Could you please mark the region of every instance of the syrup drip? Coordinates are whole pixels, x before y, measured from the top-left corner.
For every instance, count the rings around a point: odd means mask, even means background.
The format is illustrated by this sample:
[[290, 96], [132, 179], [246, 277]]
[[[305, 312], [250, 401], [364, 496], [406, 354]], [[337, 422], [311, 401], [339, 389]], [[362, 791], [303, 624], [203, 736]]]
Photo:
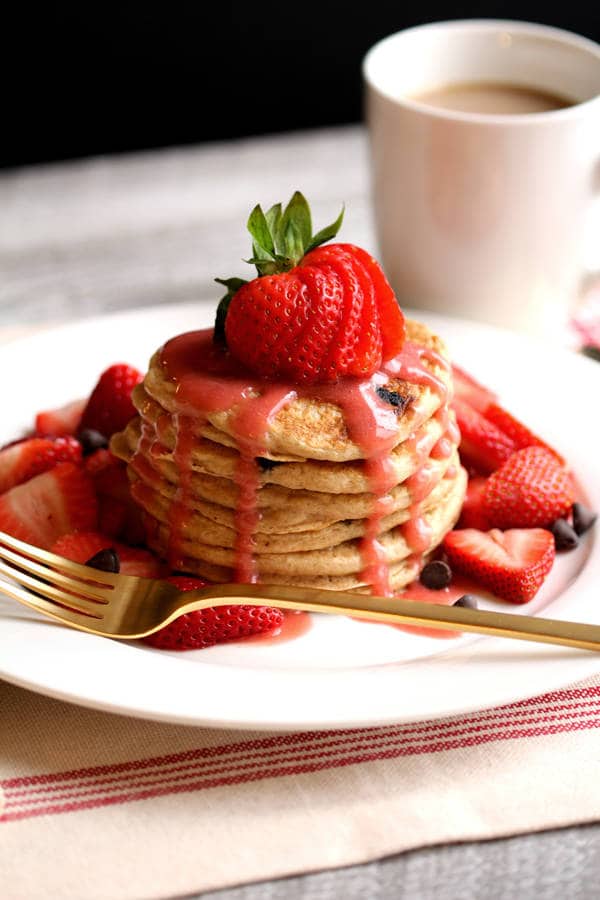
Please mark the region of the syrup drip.
[[[388, 364], [390, 370], [403, 380], [429, 388], [438, 396], [439, 406], [435, 416], [447, 433], [440, 438], [430, 453], [434, 459], [450, 455], [452, 451], [450, 425], [447, 409], [448, 389], [443, 381], [423, 367], [422, 360], [427, 360], [444, 369], [449, 370], [449, 363], [433, 350], [407, 342], [398, 356]], [[402, 536], [412, 552], [419, 567], [422, 561], [422, 555], [429, 548], [432, 531], [423, 514], [422, 503], [430, 488], [433, 476], [431, 466], [423, 462], [421, 457], [418, 462], [416, 470], [407, 482], [413, 501], [409, 511], [409, 519], [400, 528]], [[439, 455], [433, 454], [436, 448]]]
[[[376, 386], [387, 382], [392, 375], [431, 389], [439, 398], [439, 417], [446, 434], [436, 444], [439, 457], [443, 459], [452, 440], [446, 409], [447, 391], [445, 384], [423, 366], [423, 359], [448, 369], [448, 363], [434, 351], [406, 341], [401, 353], [368, 381], [346, 379], [335, 384], [307, 388], [273, 383], [250, 374], [212, 341], [212, 329], [180, 335], [167, 343], [161, 352], [161, 364], [174, 384], [177, 414], [172, 418], [177, 431], [174, 457], [179, 471], [179, 489], [170, 511], [170, 557], [180, 553], [182, 535], [186, 533], [191, 507], [191, 458], [195, 437], [212, 414], [236, 410], [228, 424], [239, 449], [239, 460], [234, 477], [239, 490], [236, 511], [235, 579], [239, 582], [254, 582], [258, 576], [253, 552], [254, 536], [259, 520], [257, 493], [260, 486], [260, 470], [255, 458], [267, 455], [267, 437], [270, 424], [281, 409], [298, 397], [310, 397], [341, 407], [350, 440], [358, 446], [365, 461], [365, 471], [374, 501], [360, 546], [363, 563], [362, 579], [381, 595], [390, 595], [389, 571], [384, 549], [379, 539], [382, 519], [392, 510], [389, 492], [397, 480], [390, 454], [397, 441], [398, 426], [395, 410], [377, 395]], [[403, 535], [417, 560], [429, 544], [430, 530], [421, 513], [421, 502], [434, 477], [424, 462], [432, 446], [413, 434], [407, 441], [418, 458], [417, 470], [412, 477], [413, 502], [410, 519], [403, 527]], [[158, 425], [159, 436], [164, 426]]]

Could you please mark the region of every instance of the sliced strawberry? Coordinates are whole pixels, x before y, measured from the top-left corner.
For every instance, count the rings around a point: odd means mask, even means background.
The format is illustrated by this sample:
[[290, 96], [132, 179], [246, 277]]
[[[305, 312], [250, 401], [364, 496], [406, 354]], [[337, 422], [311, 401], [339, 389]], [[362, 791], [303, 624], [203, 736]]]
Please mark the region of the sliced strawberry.
[[24, 541], [45, 549], [50, 549], [59, 537], [66, 533], [79, 530], [88, 531], [96, 528], [97, 504], [92, 481], [82, 468], [73, 463], [66, 462], [13, 488], [0, 497], [0, 530]]
[[556, 457], [545, 448], [533, 446], [516, 451], [505, 464], [489, 477], [483, 495], [483, 506], [484, 514], [492, 525], [499, 528], [546, 527], [559, 518], [567, 515], [576, 498], [573, 482], [567, 470], [557, 462]]
[[404, 317], [382, 269], [373, 257], [360, 248], [346, 243], [326, 243], [337, 234], [343, 216], [316, 235], [312, 234], [311, 213], [306, 199], [297, 190], [284, 210], [279, 203], [266, 212], [256, 205], [246, 224], [253, 238], [253, 257], [248, 261], [256, 265], [258, 276], [246, 281], [238, 278], [218, 280], [229, 289], [219, 305], [215, 325], [215, 336], [218, 342], [224, 339], [232, 356], [257, 374], [305, 384], [332, 383], [345, 376], [364, 378], [373, 374], [382, 363], [398, 354], [405, 340]]
[[459, 399], [481, 413], [485, 412], [486, 408], [497, 400], [497, 396], [489, 389], [478, 382], [469, 374], [463, 369], [453, 362], [452, 369], [455, 397]]
[[80, 399], [69, 403], [59, 408], [38, 413], [35, 419], [35, 431], [38, 436], [53, 436], [76, 435], [86, 403], [86, 399]]
[[148, 550], [130, 547], [118, 542], [115, 548], [119, 557], [121, 574], [130, 575], [147, 578], [164, 578], [168, 573], [168, 569], [165, 563], [162, 562]]
[[119, 464], [119, 460], [113, 455], [109, 449], [105, 448], [99, 448], [86, 457], [84, 463], [86, 469], [91, 476], [95, 479], [98, 474], [111, 466]]
[[488, 530], [491, 526], [483, 508], [483, 496], [487, 483], [487, 479], [481, 476], [477, 476], [469, 479], [467, 486], [467, 490], [458, 525], [459, 528], [475, 528], [482, 531]]
[[38, 475], [49, 470], [61, 462], [81, 462], [82, 456], [82, 447], [74, 437], [66, 436], [54, 439], [44, 438], [31, 438], [12, 445], [0, 451], [0, 494]]
[[503, 532], [497, 529], [484, 532], [474, 529], [454, 530], [447, 535], [443, 543], [450, 565], [457, 572], [469, 576], [498, 597], [514, 603], [523, 603], [532, 599], [540, 588], [552, 566], [555, 556], [554, 536], [544, 528], [514, 529]]
[[109, 454], [104, 459], [104, 464], [96, 467], [85, 465], [92, 476], [98, 493], [118, 499], [124, 502], [128, 502], [130, 498], [129, 482], [126, 464], [112, 455], [109, 451], [97, 451], [97, 453]]
[[176, 586], [182, 591], [189, 591], [198, 589], [207, 586], [209, 582], [196, 576], [181, 574], [173, 574], [165, 579]]
[[452, 404], [457, 420], [461, 435], [459, 450], [464, 465], [470, 467], [483, 474], [488, 474], [499, 468], [515, 450], [514, 442], [496, 426], [490, 422], [478, 411], [456, 396]]
[[142, 374], [136, 369], [126, 364], [115, 364], [104, 371], [92, 392], [82, 415], [80, 427], [84, 429], [92, 429], [107, 437], [123, 429], [135, 415], [136, 411], [131, 400], [132, 389], [143, 380]]
[[150, 578], [160, 578], [166, 576], [168, 569], [150, 551], [129, 547], [122, 543], [114, 541], [110, 536], [94, 531], [65, 534], [52, 545], [52, 552], [78, 563], [84, 564], [101, 550], [112, 549], [116, 552], [119, 560], [121, 574]]
[[535, 434], [521, 422], [497, 403], [491, 403], [484, 411], [485, 418], [497, 427], [514, 442], [515, 449], [522, 449], [529, 446], [537, 446], [542, 447], [553, 455], [561, 465], [565, 465], [565, 460], [560, 454]]
[[67, 533], [58, 539], [51, 548], [52, 553], [77, 563], [84, 564], [102, 550], [114, 548], [114, 542], [109, 536], [93, 531]]
[[101, 531], [130, 545], [136, 545], [144, 542], [145, 532], [141, 517], [141, 510], [131, 496], [130, 484], [125, 463], [117, 458], [107, 449], [99, 449], [85, 459], [85, 467], [93, 477], [99, 503], [99, 526]]
[[98, 496], [98, 525], [101, 532], [114, 538], [119, 538], [124, 537], [128, 516], [128, 509], [126, 504], [121, 501], [108, 496]]
[[[253, 635], [270, 632], [281, 627], [284, 618], [281, 610], [269, 607], [235, 606], [224, 606], [184, 614], [159, 631], [145, 638], [145, 642], [160, 649], [179, 650], [202, 649], [220, 643], [239, 639]], [[197, 589], [206, 585], [204, 581], [186, 576], [173, 576], [167, 579], [184, 591]]]

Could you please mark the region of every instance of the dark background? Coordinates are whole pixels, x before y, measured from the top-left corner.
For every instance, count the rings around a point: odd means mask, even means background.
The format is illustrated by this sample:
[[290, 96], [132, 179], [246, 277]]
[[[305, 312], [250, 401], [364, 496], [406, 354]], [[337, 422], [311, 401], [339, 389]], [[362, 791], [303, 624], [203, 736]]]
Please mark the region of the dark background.
[[0, 39], [0, 75], [2, 79], [2, 128], [0, 134], [0, 166], [6, 166], [276, 132], [358, 121], [361, 117], [361, 59], [373, 42], [401, 28], [434, 20], [465, 18], [508, 18], [542, 22], [575, 31], [600, 42], [600, 4], [595, 0], [575, 0], [552, 7], [542, 2], [448, 3], [425, 0], [411, 6], [385, 0], [334, 2], [255, 0], [255, 5], [227, 0], [223, 2], [104, 3], [82, 0], [79, 4], [23, 2], [12, 16], [5, 16]]

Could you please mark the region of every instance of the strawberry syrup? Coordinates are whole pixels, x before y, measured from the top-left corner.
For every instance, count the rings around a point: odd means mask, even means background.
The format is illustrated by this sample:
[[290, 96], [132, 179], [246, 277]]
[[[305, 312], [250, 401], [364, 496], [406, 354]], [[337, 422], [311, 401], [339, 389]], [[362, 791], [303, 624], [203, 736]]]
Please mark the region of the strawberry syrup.
[[[454, 604], [459, 598], [468, 593], [481, 595], [481, 589], [462, 576], [454, 574], [450, 585], [439, 590], [435, 590], [425, 587], [417, 579], [405, 588], [398, 596], [402, 599], [448, 606]], [[423, 626], [396, 625], [392, 626], [406, 632], [427, 637], [443, 639], [461, 637], [461, 632]]]
[[303, 636], [312, 628], [312, 618], [309, 612], [287, 610], [283, 612], [283, 620], [281, 626], [274, 631], [266, 633], [254, 635], [243, 639], [245, 643], [250, 642], [271, 645], [288, 642]]
[[[170, 538], [169, 557], [172, 562], [181, 554], [181, 541], [187, 530], [191, 508], [191, 456], [195, 438], [212, 414], [236, 410], [229, 426], [237, 444], [239, 455], [234, 479], [238, 487], [236, 512], [235, 578], [239, 582], [255, 582], [258, 576], [254, 555], [254, 536], [260, 517], [257, 501], [261, 473], [256, 458], [266, 455], [269, 426], [280, 410], [298, 397], [310, 397], [342, 408], [350, 440], [358, 446], [365, 461], [365, 471], [374, 501], [360, 545], [363, 567], [362, 577], [375, 593], [388, 596], [392, 593], [386, 556], [380, 541], [381, 521], [391, 510], [390, 490], [397, 482], [390, 454], [397, 441], [398, 427], [395, 409], [377, 396], [376, 387], [384, 384], [393, 376], [431, 389], [439, 398], [438, 416], [445, 432], [435, 445], [436, 459], [450, 456], [454, 434], [446, 412], [447, 386], [424, 367], [423, 359], [447, 368], [447, 362], [432, 350], [407, 342], [398, 356], [386, 363], [370, 380], [346, 379], [331, 385], [304, 387], [273, 382], [252, 375], [212, 340], [212, 329], [182, 334], [163, 346], [160, 359], [166, 374], [175, 386], [176, 415], [172, 417], [177, 432], [174, 458], [179, 472], [179, 487], [169, 517]], [[430, 531], [422, 514], [422, 501], [432, 483], [433, 474], [425, 459], [432, 448], [412, 435], [407, 445], [417, 453], [417, 467], [408, 484], [412, 493], [411, 518], [402, 528], [403, 535], [412, 553], [418, 557], [429, 547]]]

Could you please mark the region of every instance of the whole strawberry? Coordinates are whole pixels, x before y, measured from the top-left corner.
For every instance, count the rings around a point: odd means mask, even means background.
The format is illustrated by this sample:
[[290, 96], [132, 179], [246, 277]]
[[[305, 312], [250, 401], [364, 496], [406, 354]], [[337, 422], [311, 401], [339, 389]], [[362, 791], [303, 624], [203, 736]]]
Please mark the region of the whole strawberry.
[[104, 371], [92, 392], [86, 405], [81, 418], [80, 429], [90, 429], [98, 432], [108, 438], [116, 432], [124, 429], [131, 418], [135, 416], [136, 412], [131, 399], [133, 388], [142, 380], [143, 376], [138, 370], [127, 364], [115, 364]]
[[215, 328], [215, 339], [226, 341], [231, 354], [251, 370], [265, 377], [281, 378], [304, 384], [333, 382], [344, 376], [366, 378], [373, 374], [382, 363], [398, 354], [404, 342], [404, 319], [392, 290], [379, 265], [368, 252], [351, 244], [324, 244], [336, 235], [341, 225], [343, 212], [333, 224], [313, 236], [310, 209], [303, 195], [296, 191], [285, 210], [278, 203], [265, 214], [260, 206], [254, 207], [247, 225], [253, 239], [253, 257], [247, 261], [256, 265], [259, 276], [250, 281], [239, 279], [217, 280], [229, 289], [219, 306]]
[[514, 452], [503, 465], [488, 478], [482, 500], [482, 508], [484, 515], [491, 525], [502, 529], [536, 527], [545, 527], [568, 513], [575, 499], [573, 482], [568, 472], [557, 460], [551, 451], [539, 446], [530, 446]]
[[[169, 650], [179, 650], [202, 649], [221, 643], [263, 633], [267, 633], [281, 627], [283, 620], [283, 615], [281, 611], [272, 607], [238, 606], [231, 605], [191, 612], [179, 617], [165, 627], [143, 639], [147, 643], [157, 648]], [[199, 579], [186, 576], [171, 576], [168, 580], [184, 591], [192, 590], [205, 586], [206, 582]]]

